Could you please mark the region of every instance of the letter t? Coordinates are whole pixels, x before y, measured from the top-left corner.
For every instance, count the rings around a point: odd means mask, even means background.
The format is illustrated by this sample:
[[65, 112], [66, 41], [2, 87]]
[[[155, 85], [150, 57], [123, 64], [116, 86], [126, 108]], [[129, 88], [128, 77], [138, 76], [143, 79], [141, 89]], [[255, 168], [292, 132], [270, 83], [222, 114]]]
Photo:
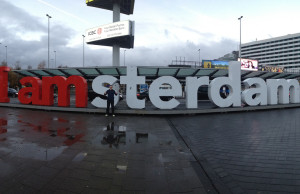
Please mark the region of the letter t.
[[131, 108], [140, 109], [145, 108], [145, 99], [141, 100], [137, 99], [137, 84], [145, 84], [145, 76], [137, 76], [137, 67], [135, 66], [128, 66], [127, 69], [127, 75], [125, 76], [121, 76], [120, 79], [120, 83], [122, 84], [126, 84], [126, 97], [127, 105]]

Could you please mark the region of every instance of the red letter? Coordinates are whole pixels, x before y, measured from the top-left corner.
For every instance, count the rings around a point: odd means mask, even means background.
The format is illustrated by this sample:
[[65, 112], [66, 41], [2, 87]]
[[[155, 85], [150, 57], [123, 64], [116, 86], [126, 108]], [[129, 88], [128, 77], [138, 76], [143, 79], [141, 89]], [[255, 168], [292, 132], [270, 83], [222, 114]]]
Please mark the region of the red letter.
[[[25, 77], [20, 80], [20, 83], [25, 86], [29, 84], [31, 84], [31, 87], [27, 87], [23, 88], [19, 91], [18, 97], [19, 101], [23, 104], [29, 104], [31, 103], [35, 105], [41, 105], [41, 88], [42, 84], [40, 79], [36, 77]], [[31, 97], [30, 98], [29, 93], [31, 93]]]
[[8, 97], [8, 71], [10, 71], [10, 68], [8, 67], [3, 67], [5, 66], [1, 67], [0, 68], [0, 102], [2, 103], [6, 103], [10, 101], [10, 99]]
[[87, 106], [87, 83], [85, 79], [83, 77], [74, 75], [69, 77], [70, 78], [66, 78], [62, 76], [47, 77], [43, 77], [43, 105], [49, 106], [53, 105], [54, 87], [54, 85], [57, 85], [58, 91], [58, 106], [60, 106], [65, 107], [70, 106], [70, 89], [71, 85], [74, 85], [76, 89], [76, 107], [81, 107], [83, 108]]

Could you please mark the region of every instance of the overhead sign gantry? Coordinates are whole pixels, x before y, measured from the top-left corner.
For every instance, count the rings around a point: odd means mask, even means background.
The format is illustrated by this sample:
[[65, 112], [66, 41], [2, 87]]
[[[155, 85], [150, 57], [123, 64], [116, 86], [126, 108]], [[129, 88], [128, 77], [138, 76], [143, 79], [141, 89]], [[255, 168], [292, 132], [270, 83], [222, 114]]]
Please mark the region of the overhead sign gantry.
[[101, 26], [96, 27], [86, 30], [86, 43], [91, 44], [105, 46], [109, 46], [113, 47], [113, 66], [120, 66], [120, 48], [134, 48], [134, 21], [120, 21], [120, 13], [126, 14], [128, 15], [133, 14], [135, 0], [86, 0], [86, 5], [94, 7], [113, 11], [113, 23]]

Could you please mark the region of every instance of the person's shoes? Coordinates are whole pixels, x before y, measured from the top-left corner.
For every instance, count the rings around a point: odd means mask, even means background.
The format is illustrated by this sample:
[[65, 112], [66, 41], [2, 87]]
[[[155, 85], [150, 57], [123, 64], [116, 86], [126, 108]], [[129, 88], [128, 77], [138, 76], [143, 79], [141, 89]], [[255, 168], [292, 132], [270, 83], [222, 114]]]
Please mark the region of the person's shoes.
[[114, 113], [112, 116], [115, 117]]
[[109, 114], [105, 114], [106, 118], [108, 115]]

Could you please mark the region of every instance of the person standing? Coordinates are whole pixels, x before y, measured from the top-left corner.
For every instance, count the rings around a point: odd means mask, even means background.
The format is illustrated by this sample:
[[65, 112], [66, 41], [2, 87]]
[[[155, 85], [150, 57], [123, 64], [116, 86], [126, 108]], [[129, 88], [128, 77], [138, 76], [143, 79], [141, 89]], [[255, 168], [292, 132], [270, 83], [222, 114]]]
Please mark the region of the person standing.
[[106, 95], [107, 95], [107, 104], [106, 115], [104, 116], [108, 116], [109, 112], [109, 111], [110, 105], [112, 110], [112, 114], [113, 118], [115, 116], [114, 113], [114, 95], [118, 95], [117, 94], [115, 91], [114, 89], [113, 91], [112, 85], [110, 85], [108, 90], [103, 94]]

